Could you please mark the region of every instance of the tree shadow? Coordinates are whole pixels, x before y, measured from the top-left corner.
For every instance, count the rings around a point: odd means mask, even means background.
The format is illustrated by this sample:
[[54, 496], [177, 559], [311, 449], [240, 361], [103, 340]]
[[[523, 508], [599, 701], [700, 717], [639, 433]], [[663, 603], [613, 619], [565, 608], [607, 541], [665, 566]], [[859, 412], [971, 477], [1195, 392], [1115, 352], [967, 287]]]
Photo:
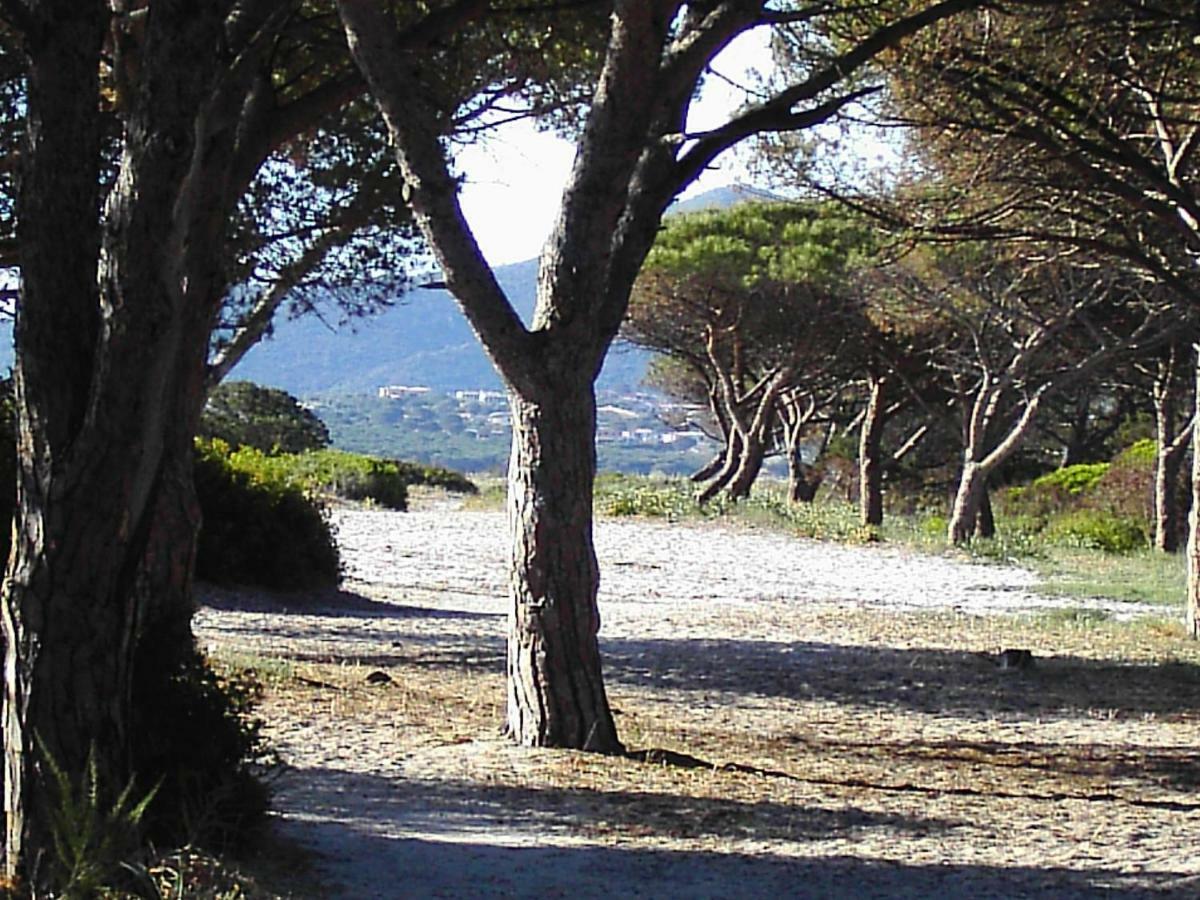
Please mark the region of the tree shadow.
[[[348, 896], [529, 897], [886, 897], [893, 898], [976, 897], [1162, 898], [1196, 896], [1200, 881], [1182, 871], [1140, 872], [1028, 864], [1007, 866], [905, 863], [859, 856], [805, 853], [806, 844], [840, 839], [852, 841], [873, 831], [881, 839], [945, 835], [965, 824], [932, 818], [772, 803], [759, 804], [650, 793], [527, 788], [464, 782], [419, 782], [314, 767], [288, 775], [302, 812], [293, 819], [285, 804], [280, 828], [325, 857], [319, 869]], [[675, 850], [621, 846], [623, 838], [690, 838], [707, 849]], [[748, 837], [776, 849], [744, 853], [719, 850], [725, 841]], [[592, 839], [586, 845], [571, 837], [581, 834]]]
[[341, 588], [317, 591], [289, 593], [247, 589], [228, 589], [207, 585], [198, 588], [197, 595], [200, 606], [220, 611], [309, 616], [325, 619], [356, 618], [406, 619], [411, 618], [431, 618], [451, 621], [504, 618], [506, 611], [487, 612], [439, 608], [375, 600], [357, 592]]
[[1029, 670], [1003, 670], [986, 654], [950, 650], [852, 646], [810, 642], [783, 642], [709, 639], [653, 640], [603, 639], [602, 645], [606, 677], [613, 684], [635, 685], [688, 693], [730, 695], [730, 699], [753, 697], [829, 701], [841, 704], [905, 710], [985, 721], [1001, 714], [1076, 716], [1101, 712], [1112, 718], [1200, 712], [1200, 666], [1182, 663], [1158, 664], [1115, 663], [1068, 656], [1038, 658]]

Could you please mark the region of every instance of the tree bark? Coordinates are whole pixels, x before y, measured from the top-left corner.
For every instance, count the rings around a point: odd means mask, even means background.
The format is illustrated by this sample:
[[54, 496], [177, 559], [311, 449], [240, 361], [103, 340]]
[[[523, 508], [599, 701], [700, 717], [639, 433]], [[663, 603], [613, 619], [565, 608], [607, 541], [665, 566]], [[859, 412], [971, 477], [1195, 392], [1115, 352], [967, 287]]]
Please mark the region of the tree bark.
[[[1185, 617], [1185, 627], [1192, 640], [1200, 639], [1200, 427], [1194, 425], [1192, 431], [1192, 460], [1191, 483], [1192, 502], [1189, 517], [1188, 539], [1186, 552], [1187, 560], [1187, 599]], [[1200, 344], [1193, 349], [1196, 353], [1196, 372], [1195, 412], [1199, 415], [1195, 422], [1200, 426]]]
[[1154, 532], [1153, 545], [1159, 552], [1174, 553], [1179, 549], [1182, 513], [1179, 503], [1179, 480], [1187, 447], [1187, 434], [1177, 432], [1176, 374], [1177, 358], [1176, 348], [1172, 347], [1168, 357], [1160, 362], [1152, 390], [1155, 417], [1156, 445], [1153, 500], [1154, 512]]
[[986, 482], [987, 474], [978, 462], [968, 458], [964, 462], [948, 525], [948, 540], [953, 545], [958, 546], [968, 543], [974, 534], [981, 503], [986, 490]]
[[[37, 858], [49, 850], [47, 808], [37, 801], [52, 785], [39, 745], [69, 775], [78, 779], [93, 752], [104, 805], [128, 782], [133, 659], [143, 614], [138, 582], [163, 481], [164, 439], [178, 410], [172, 404], [184, 358], [190, 248], [205, 242], [180, 217], [192, 172], [196, 110], [202, 107], [218, 57], [218, 37], [224, 17], [218, 5], [197, 13], [167, 2], [150, 10], [143, 50], [143, 79], [126, 127], [118, 178], [98, 219], [99, 149], [85, 134], [99, 107], [96, 72], [106, 4], [79, 4], [78, 21], [89, 17], [86, 39], [60, 15], [45, 28], [52, 46], [33, 51], [31, 72], [57, 69], [44, 84], [33, 74], [30, 93], [31, 145], [21, 205], [23, 293], [17, 328], [17, 387], [20, 436], [17, 532], [8, 570], [4, 623], [6, 671], [4, 706], [6, 830], [6, 875], [32, 877]], [[52, 264], [91, 285], [66, 292], [61, 275], [39, 264], [41, 255], [54, 253]], [[53, 207], [79, 177], [74, 220]], [[74, 163], [58, 141], [80, 144]], [[102, 233], [103, 254], [90, 236]], [[79, 322], [63, 319], [73, 309]], [[41, 90], [53, 81], [54, 96]], [[75, 47], [54, 46], [61, 38]]]
[[886, 378], [872, 375], [869, 379], [867, 407], [860, 428], [859, 454], [860, 508], [860, 521], [865, 526], [880, 526], [883, 520], [881, 444], [885, 417], [884, 395], [886, 384]]
[[991, 500], [991, 493], [985, 478], [980, 499], [974, 529], [975, 538], [988, 539], [994, 537], [996, 532], [995, 520]]
[[570, 747], [605, 752], [621, 751], [603, 684], [597, 634], [600, 623], [597, 601], [599, 570], [593, 546], [592, 495], [596, 465], [594, 440], [595, 404], [592, 380], [577, 375], [573, 383], [555, 382], [533, 396], [510, 395], [513, 424], [513, 440], [509, 474], [509, 517], [514, 540], [508, 649], [508, 734], [521, 745]]

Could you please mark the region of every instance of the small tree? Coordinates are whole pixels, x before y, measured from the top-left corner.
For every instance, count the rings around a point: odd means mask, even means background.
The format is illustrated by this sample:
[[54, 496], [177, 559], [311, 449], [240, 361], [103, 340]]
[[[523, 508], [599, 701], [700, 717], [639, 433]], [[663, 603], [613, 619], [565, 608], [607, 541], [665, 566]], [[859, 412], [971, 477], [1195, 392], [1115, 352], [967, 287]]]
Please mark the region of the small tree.
[[304, 407], [291, 395], [280, 389], [264, 387], [245, 381], [221, 383], [210, 394], [200, 423], [200, 435], [209, 438], [221, 438], [233, 447], [244, 446], [253, 447], [268, 453], [297, 453], [325, 448], [330, 444], [330, 435], [323, 421], [310, 410]]

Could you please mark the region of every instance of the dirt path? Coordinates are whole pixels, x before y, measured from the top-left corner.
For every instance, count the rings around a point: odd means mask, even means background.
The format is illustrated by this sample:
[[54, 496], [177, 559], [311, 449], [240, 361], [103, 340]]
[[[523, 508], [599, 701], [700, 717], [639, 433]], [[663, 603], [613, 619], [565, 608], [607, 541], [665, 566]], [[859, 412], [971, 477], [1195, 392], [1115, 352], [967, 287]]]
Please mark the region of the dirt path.
[[[1071, 631], [1013, 615], [1062, 604], [1035, 594], [1029, 572], [871, 547], [832, 547], [770, 533], [621, 520], [599, 524], [605, 673], [624, 739], [631, 748], [666, 748], [655, 764], [569, 753], [519, 750], [497, 738], [503, 695], [505, 540], [502, 515], [441, 509], [400, 515], [370, 510], [344, 510], [337, 521], [351, 580], [340, 595], [311, 599], [304, 611], [283, 611], [269, 598], [222, 594], [199, 617], [200, 636], [225, 654], [249, 653], [270, 687], [264, 711], [288, 768], [275, 801], [279, 829], [318, 852], [319, 896], [370, 897], [751, 897], [1071, 897], [1200, 896], [1200, 765], [1193, 754], [1200, 732], [1200, 657], [1153, 666], [1179, 644], [1160, 629]], [[999, 673], [991, 656], [1003, 646], [1029, 647], [1039, 659], [1031, 672]], [[371, 672], [391, 680], [371, 686]]]

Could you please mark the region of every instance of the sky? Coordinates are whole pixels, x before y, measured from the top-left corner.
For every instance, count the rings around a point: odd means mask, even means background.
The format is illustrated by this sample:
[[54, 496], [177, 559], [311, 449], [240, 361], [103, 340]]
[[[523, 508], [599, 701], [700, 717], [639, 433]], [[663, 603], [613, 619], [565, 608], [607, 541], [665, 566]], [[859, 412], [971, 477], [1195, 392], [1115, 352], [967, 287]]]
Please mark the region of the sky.
[[[520, 121], [499, 127], [486, 141], [465, 148], [456, 156], [457, 169], [467, 177], [460, 198], [466, 216], [489, 263], [496, 266], [536, 258], [550, 232], [574, 155], [574, 146], [561, 138], [537, 131], [530, 122]], [[744, 83], [748, 68], [766, 69], [770, 63], [766, 29], [740, 35], [713, 63], [712, 69], [736, 83]], [[709, 77], [690, 113], [688, 131], [702, 130], [722, 123], [744, 100], [744, 93], [721, 78]], [[683, 196], [688, 196], [728, 184], [748, 181], [748, 176], [733, 152], [718, 160], [719, 168], [705, 173]]]

